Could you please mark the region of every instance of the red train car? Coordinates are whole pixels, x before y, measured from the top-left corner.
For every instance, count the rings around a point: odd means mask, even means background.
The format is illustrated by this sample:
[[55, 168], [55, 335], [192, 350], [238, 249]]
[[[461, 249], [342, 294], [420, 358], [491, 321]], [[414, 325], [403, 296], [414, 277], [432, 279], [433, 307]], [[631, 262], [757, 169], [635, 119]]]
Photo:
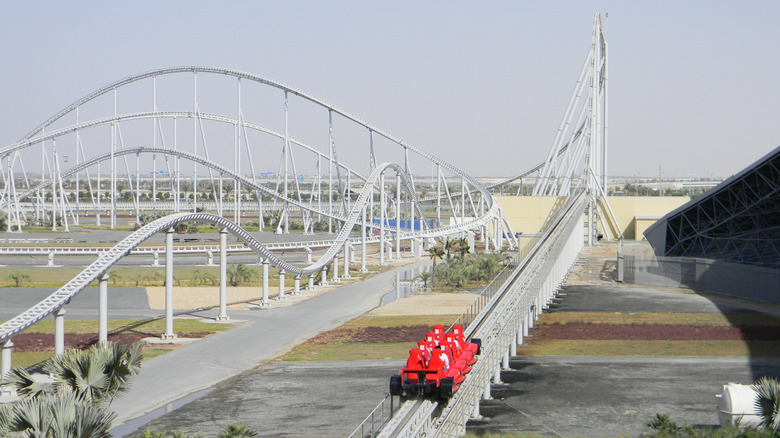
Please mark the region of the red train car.
[[444, 327], [440, 325], [435, 325], [433, 331], [427, 334], [425, 339], [419, 341], [417, 346], [409, 351], [409, 357], [406, 364], [397, 375], [391, 376], [389, 386], [391, 394], [408, 398], [420, 396], [428, 398], [449, 399], [458, 389], [460, 384], [465, 378], [480, 351], [481, 342], [478, 338], [466, 342], [461, 325], [454, 325], [452, 332], [445, 332]]

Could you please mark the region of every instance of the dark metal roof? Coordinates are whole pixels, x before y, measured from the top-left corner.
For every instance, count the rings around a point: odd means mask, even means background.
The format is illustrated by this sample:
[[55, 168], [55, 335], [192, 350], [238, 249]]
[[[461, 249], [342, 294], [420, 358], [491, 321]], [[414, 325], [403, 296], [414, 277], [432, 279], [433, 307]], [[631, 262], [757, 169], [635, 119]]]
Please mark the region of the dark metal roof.
[[701, 257], [754, 265], [780, 268], [780, 146], [741, 171], [706, 192], [702, 196], [683, 205], [671, 212], [649, 227], [644, 233], [657, 255]]

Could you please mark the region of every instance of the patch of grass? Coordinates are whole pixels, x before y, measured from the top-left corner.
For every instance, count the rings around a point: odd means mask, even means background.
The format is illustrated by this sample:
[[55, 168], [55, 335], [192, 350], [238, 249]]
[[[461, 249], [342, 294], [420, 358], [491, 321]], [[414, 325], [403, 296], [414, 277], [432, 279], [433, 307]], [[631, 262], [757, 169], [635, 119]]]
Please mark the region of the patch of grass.
[[358, 318], [345, 324], [344, 327], [393, 327], [423, 325], [428, 325], [432, 327], [437, 324], [441, 324], [446, 327], [456, 321], [460, 315], [416, 315], [412, 316], [366, 316]]
[[542, 438], [546, 436], [534, 433], [503, 433], [499, 434], [490, 432], [485, 432], [487, 433], [481, 434], [467, 433], [463, 438]]
[[780, 357], [780, 341], [756, 341], [716, 340], [699, 340], [695, 341], [685, 340], [534, 340], [532, 344], [518, 348], [518, 356], [580, 355], [601, 356], [685, 356]]
[[178, 347], [176, 346], [178, 345], [173, 344], [169, 345], [157, 345], [153, 347], [149, 346], [145, 346], [142, 350], [143, 360], [147, 360], [161, 355], [171, 351]]
[[[108, 332], [115, 333], [138, 332], [161, 333], [165, 332], [165, 319], [157, 319], [153, 320], [108, 320]], [[229, 329], [236, 324], [216, 324], [205, 322], [201, 319], [189, 318], [174, 318], [174, 328], [177, 333], [184, 334], [194, 332], [221, 332]], [[94, 320], [67, 320], [67, 317], [65, 323], [67, 333], [98, 333], [98, 321]], [[37, 333], [54, 334], [54, 321], [50, 320], [45, 320], [37, 323], [25, 331], [25, 333]]]
[[[108, 325], [109, 333], [127, 333], [132, 332], [165, 333], [165, 319], [156, 320], [109, 320]], [[204, 322], [200, 319], [190, 318], [176, 318], [174, 322], [174, 330], [182, 337], [187, 337], [187, 333], [202, 332], [223, 332], [238, 324], [216, 324]], [[54, 356], [53, 345], [51, 350], [38, 352], [13, 352], [13, 366], [29, 367], [40, 363]], [[66, 333], [98, 333], [98, 322], [87, 320], [72, 320], [66, 322]], [[181, 346], [181, 344], [157, 344], [144, 346], [142, 351], [144, 360], [152, 358], [173, 350]], [[41, 321], [28, 329], [24, 333], [35, 333], [54, 334], [54, 321]]]
[[40, 363], [48, 359], [53, 356], [53, 352], [14, 352], [12, 356], [12, 367], [29, 367]]
[[131, 232], [135, 230], [135, 225], [127, 225], [115, 224], [113, 229], [108, 225], [99, 225], [101, 226], [93, 225], [80, 225], [79, 228], [86, 230], [95, 230], [116, 231], [120, 231]]
[[[26, 280], [19, 287], [60, 287], [80, 273], [83, 269], [54, 269], [41, 267], [16, 269], [0, 268], [0, 287], [13, 287], [15, 282], [7, 277], [13, 272], [18, 272], [26, 275], [30, 278]], [[139, 287], [162, 287], [164, 280], [165, 272], [164, 268], [118, 268], [110, 270], [114, 277], [109, 279], [109, 287]], [[219, 273], [219, 267], [194, 267], [190, 268], [174, 268], [175, 285], [189, 286], [196, 270], [203, 274], [209, 273], [218, 279]], [[278, 286], [278, 270], [271, 269], [269, 275], [269, 286]], [[251, 281], [242, 283], [241, 286], [262, 286], [262, 275], [260, 274]], [[287, 285], [292, 286], [294, 280], [288, 275], [285, 280]], [[249, 265], [250, 269], [260, 273], [260, 268]], [[91, 283], [89, 287], [98, 287], [98, 281]]]
[[641, 324], [697, 325], [720, 326], [754, 325], [771, 326], [780, 326], [780, 318], [769, 315], [757, 313], [736, 313], [732, 314], [706, 313], [600, 313], [558, 312], [542, 314], [537, 324], [572, 323]]
[[363, 343], [328, 345], [317, 345], [303, 344], [295, 348], [290, 352], [279, 359], [286, 362], [313, 361], [343, 361], [366, 360], [397, 359], [407, 359], [409, 350], [413, 347], [410, 343], [405, 342], [403, 343], [373, 343], [369, 344]]

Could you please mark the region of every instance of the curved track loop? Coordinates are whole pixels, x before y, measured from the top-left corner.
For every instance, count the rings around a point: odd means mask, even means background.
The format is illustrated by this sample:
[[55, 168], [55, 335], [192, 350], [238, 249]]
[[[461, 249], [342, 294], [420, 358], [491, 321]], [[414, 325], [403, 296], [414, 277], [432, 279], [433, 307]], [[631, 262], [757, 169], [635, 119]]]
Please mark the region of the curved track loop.
[[[183, 73], [207, 73], [224, 75], [252, 81], [270, 86], [293, 94], [307, 100], [362, 126], [376, 134], [436, 164], [467, 181], [480, 191], [488, 204], [492, 204], [492, 198], [486, 188], [474, 178], [466, 173], [437, 157], [412, 145], [361, 119], [356, 116], [302, 91], [275, 81], [253, 74], [231, 69], [196, 66], [182, 66], [158, 69], [131, 76], [107, 85], [87, 95], [68, 106], [31, 131], [18, 142], [23, 143], [30, 141], [47, 127], [85, 103], [123, 86], [142, 80], [170, 74]], [[15, 145], [0, 151], [0, 155], [6, 155], [12, 152]], [[110, 124], [110, 121], [103, 121], [102, 124]], [[39, 140], [35, 139], [33, 143]]]
[[[120, 148], [93, 158], [63, 173], [57, 166], [55, 180], [78, 172], [101, 162], [132, 154], [159, 154], [186, 159], [197, 163], [283, 202], [291, 207], [314, 212], [342, 222], [333, 244], [317, 262], [307, 267], [294, 266], [277, 257], [239, 226], [218, 215], [206, 213], [179, 213], [153, 221], [132, 234], [101, 256], [65, 285], [32, 308], [0, 326], [0, 343], [7, 340], [68, 303], [71, 298], [101, 276], [112, 266], [134, 248], [154, 234], [183, 222], [201, 222], [213, 224], [226, 229], [275, 266], [297, 276], [314, 275], [333, 260], [342, 249], [357, 223], [364, 223], [366, 208], [383, 181], [380, 177], [388, 170], [395, 171], [417, 213], [414, 218], [422, 221], [423, 227], [428, 225], [422, 204], [417, 195], [412, 178], [407, 172], [407, 164], [384, 163], [375, 165], [368, 176], [363, 177], [354, 170], [332, 159], [316, 149], [289, 137], [287, 132], [282, 133], [246, 121], [224, 116], [190, 111], [176, 112], [141, 112], [101, 118], [45, 133], [47, 127], [91, 100], [131, 83], [158, 76], [181, 73], [204, 73], [230, 76], [267, 85], [297, 96], [339, 115], [402, 148], [405, 153], [410, 151], [458, 177], [471, 186], [472, 190], [480, 193], [484, 202], [481, 213], [474, 211], [473, 216], [459, 224], [446, 227], [424, 229], [420, 231], [389, 229], [390, 234], [397, 232], [396, 238], [417, 240], [440, 237], [480, 227], [501, 217], [500, 209], [487, 189], [474, 178], [443, 160], [408, 143], [358, 118], [323, 101], [294, 88], [251, 74], [229, 69], [202, 67], [173, 67], [154, 70], [122, 79], [99, 89], [68, 106], [30, 132], [18, 142], [0, 150], [0, 157], [9, 158], [9, 175], [13, 175], [11, 156], [17, 157], [21, 149], [83, 129], [111, 125], [123, 120], [176, 117], [208, 119], [258, 130], [296, 144], [348, 171], [364, 182], [357, 199], [349, 211], [321, 212], [311, 205], [285, 196], [209, 159], [198, 154], [165, 147], [152, 147]], [[52, 178], [39, 186], [28, 188], [22, 197], [27, 197], [39, 188], [54, 183]], [[6, 198], [5, 207], [18, 202], [19, 197], [15, 194]]]
[[[310, 206], [291, 198], [286, 198], [282, 195], [247, 178], [221, 165], [212, 162], [202, 157], [181, 150], [149, 147], [138, 147], [117, 150], [113, 156], [140, 154], [157, 154], [174, 156], [191, 160], [215, 170], [220, 173], [240, 181], [247, 186], [301, 209], [313, 211], [318, 214], [350, 223], [350, 219], [336, 213], [330, 213], [326, 211], [312, 210]], [[408, 194], [413, 197], [419, 218], [425, 218], [425, 213], [417, 196], [414, 192], [411, 180], [399, 165], [391, 163], [379, 164], [366, 180], [366, 184], [362, 188], [357, 200], [353, 207], [350, 217], [355, 216], [355, 221], [352, 226], [356, 225], [357, 217], [361, 212], [381, 174], [390, 169], [395, 170], [401, 177], [401, 181]], [[111, 152], [93, 158], [63, 172], [62, 177], [67, 177], [96, 164], [111, 159]], [[465, 228], [458, 225], [453, 227], [438, 228], [434, 230], [426, 230], [422, 232], [412, 233], [420, 237], [435, 237], [449, 234]], [[25, 199], [41, 188], [51, 185], [53, 180], [49, 179], [19, 195], [19, 200]], [[479, 219], [465, 223], [466, 227], [474, 228], [488, 221]], [[496, 206], [488, 214], [495, 214]], [[0, 203], [0, 210], [4, 207], [5, 203]], [[351, 228], [347, 232], [348, 235]]]
[[[230, 170], [225, 167], [185, 151], [164, 148], [144, 147], [120, 149], [114, 152], [114, 156], [141, 154], [157, 154], [173, 156], [188, 159], [213, 169], [222, 174], [238, 180], [247, 186], [301, 209], [310, 210], [322, 215], [350, 223], [350, 217], [355, 216], [353, 226], [357, 224], [357, 218], [373, 190], [373, 185], [377, 183], [381, 174], [386, 170], [391, 169], [396, 171], [401, 177], [402, 183], [408, 194], [413, 196], [415, 203], [415, 207], [420, 218], [425, 217], [420, 201], [414, 192], [411, 180], [399, 165], [390, 163], [380, 164], [366, 180], [357, 202], [353, 206], [349, 219], [335, 213], [331, 214], [326, 211], [312, 210], [310, 206], [291, 198], [286, 198], [282, 195]], [[483, 225], [497, 214], [498, 207], [497, 203], [491, 203], [489, 211], [482, 217], [457, 225], [409, 233], [401, 232], [405, 235], [412, 235], [419, 238], [432, 238], [452, 234], [464, 229], [471, 229]], [[77, 166], [62, 172], [63, 178], [74, 174], [99, 162], [106, 161], [111, 158], [111, 154], [107, 153], [91, 159]], [[52, 178], [33, 187], [19, 195], [19, 200], [25, 199], [41, 188], [52, 184]], [[0, 203], [0, 210], [4, 207], [4, 203]]]
[[52, 294], [23, 313], [0, 325], [0, 344], [33, 325], [68, 303], [78, 293], [100, 277], [117, 262], [139, 245], [155, 234], [173, 227], [180, 223], [193, 222], [212, 224], [225, 229], [232, 234], [275, 266], [297, 276], [311, 275], [320, 271], [340, 250], [354, 224], [347, 223], [340, 233], [335, 244], [316, 263], [304, 268], [297, 267], [286, 262], [275, 255], [246, 231], [234, 223], [220, 216], [208, 213], [178, 213], [158, 219], [144, 226], [121, 241], [111, 249], [103, 253], [80, 273]]
[[[392, 163], [385, 163], [377, 166], [367, 179], [367, 183], [363, 188], [348, 217], [334, 240], [335, 242], [318, 261], [307, 267], [301, 268], [290, 264], [276, 256], [241, 227], [223, 217], [208, 213], [179, 213], [158, 219], [144, 226], [124, 239], [110, 250], [105, 252], [96, 260], [70, 281], [35, 306], [0, 326], [0, 343], [4, 342], [52, 313], [69, 302], [71, 298], [101, 276], [118, 261], [133, 249], [158, 232], [169, 229], [180, 223], [187, 222], [209, 223], [225, 229], [269, 261], [273, 265], [291, 274], [303, 276], [315, 274], [334, 259], [341, 250], [367, 204], [369, 196], [373, 193], [373, 185], [385, 170], [392, 169], [400, 175], [405, 188], [411, 192], [412, 185], [410, 180], [399, 165]], [[407, 236], [430, 237], [447, 234], [467, 226], [479, 226], [487, 220], [483, 217], [457, 226], [425, 230], [413, 233], [407, 233]], [[424, 218], [424, 214], [418, 203], [415, 203], [420, 217]], [[498, 204], [494, 204], [488, 215], [494, 214]]]
[[[190, 160], [217, 171], [223, 175], [238, 180], [243, 184], [272, 197], [296, 207], [309, 210], [309, 206], [292, 198], [286, 198], [282, 195], [247, 178], [221, 165], [194, 154], [180, 150], [150, 147], [136, 147], [116, 150], [113, 154], [114, 157], [137, 154], [158, 154], [183, 158]], [[100, 162], [107, 161], [112, 157], [112, 153], [105, 153], [82, 163], [61, 173], [62, 178], [70, 176]], [[51, 178], [29, 189], [17, 197], [20, 201], [30, 196], [40, 189], [51, 185], [55, 179]], [[319, 214], [343, 221], [344, 217], [336, 213], [332, 214], [327, 212], [315, 211]], [[0, 210], [6, 205], [4, 200], [0, 205]]]
[[[5, 158], [10, 154], [42, 142], [51, 140], [65, 135], [83, 130], [107, 125], [118, 122], [143, 119], [159, 119], [192, 118], [197, 117], [192, 111], [159, 111], [157, 112], [148, 112], [132, 113], [97, 119], [56, 130], [34, 138], [26, 138], [14, 144], [0, 150], [0, 157]], [[270, 135], [280, 139], [285, 139], [284, 133], [242, 119], [239, 123], [244, 127]], [[224, 123], [232, 125], [239, 124], [238, 119], [221, 115], [199, 112], [197, 118]], [[297, 139], [290, 137], [289, 142], [316, 154], [323, 159], [328, 159], [327, 155], [317, 150], [313, 147]], [[358, 171], [342, 163], [333, 163], [339, 167], [351, 173], [360, 179], [366, 179]], [[123, 149], [117, 149], [114, 154], [119, 153]]]

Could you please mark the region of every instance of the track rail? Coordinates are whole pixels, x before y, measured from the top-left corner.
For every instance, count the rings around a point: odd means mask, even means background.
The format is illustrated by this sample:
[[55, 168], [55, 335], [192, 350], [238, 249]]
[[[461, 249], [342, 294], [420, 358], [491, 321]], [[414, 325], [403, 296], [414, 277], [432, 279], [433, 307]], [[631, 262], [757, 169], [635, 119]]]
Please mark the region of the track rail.
[[[109, 251], [112, 247], [0, 247], [0, 255], [43, 255], [47, 254], [64, 255], [97, 255]], [[268, 244], [264, 246], [270, 251], [298, 250], [307, 248], [312, 249], [328, 248], [337, 242], [333, 240], [290, 242]], [[174, 254], [187, 254], [212, 252], [216, 253], [220, 250], [218, 245], [193, 244], [187, 245], [174, 246], [173, 250]], [[150, 254], [157, 252], [162, 254], [165, 250], [165, 246], [140, 246], [133, 249], [129, 255]], [[227, 252], [253, 252], [252, 249], [243, 244], [231, 244], [226, 247]], [[371, 244], [377, 243], [380, 239], [376, 236], [366, 237], [366, 243]], [[353, 245], [361, 242], [361, 238], [351, 238], [347, 240]]]
[[[224, 229], [234, 235], [248, 247], [266, 259], [274, 266], [284, 270], [292, 275], [306, 276], [315, 274], [332, 261], [347, 241], [348, 236], [357, 221], [357, 216], [365, 202], [366, 186], [361, 194], [362, 202], [356, 202], [355, 209], [326, 253], [314, 263], [306, 267], [299, 267], [282, 260], [246, 231], [231, 221], [220, 216], [207, 213], [181, 213], [167, 216], [156, 220], [144, 226], [121, 241], [116, 245], [103, 253], [80, 273], [52, 294], [25, 312], [0, 325], [0, 345], [65, 305], [77, 294], [91, 283], [99, 278], [112, 266], [153, 235], [159, 232], [170, 229], [180, 223], [195, 222], [212, 224]], [[384, 169], [381, 165], [374, 172], [378, 175]], [[389, 163], [385, 167], [398, 167]]]
[[552, 296], [573, 263], [583, 244], [581, 229], [581, 220], [586, 204], [587, 194], [580, 193], [569, 198], [539, 236], [525, 246], [483, 292], [475, 302], [455, 323], [465, 326], [465, 335], [469, 338], [478, 338], [482, 340], [482, 351], [478, 361], [474, 365], [459, 389], [446, 405], [427, 400], [423, 403], [404, 402], [395, 418], [388, 420], [386, 426], [375, 436], [382, 437], [460, 436], [464, 433], [466, 422], [479, 406], [479, 399], [489, 388], [491, 377], [500, 373], [500, 363], [508, 354], [511, 342], [516, 342], [516, 335], [522, 332], [524, 323], [526, 329]]

